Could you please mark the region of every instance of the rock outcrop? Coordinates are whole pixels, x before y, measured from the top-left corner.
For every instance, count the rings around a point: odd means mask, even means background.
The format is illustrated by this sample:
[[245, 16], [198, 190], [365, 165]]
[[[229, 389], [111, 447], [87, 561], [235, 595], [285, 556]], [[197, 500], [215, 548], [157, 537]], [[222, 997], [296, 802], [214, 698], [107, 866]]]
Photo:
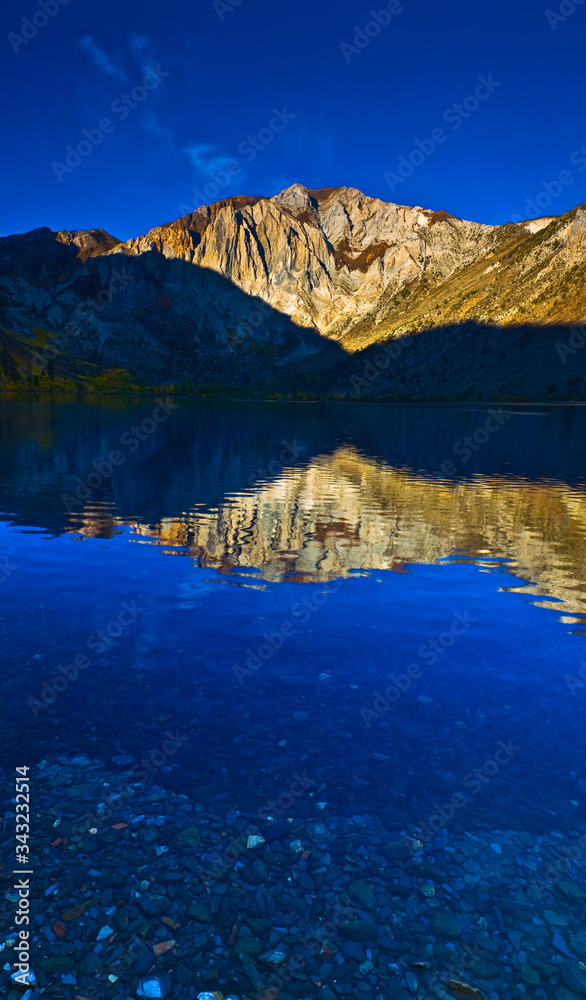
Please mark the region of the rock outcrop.
[[[258, 382], [287, 379], [293, 373], [317, 373], [342, 394], [353, 364], [348, 358], [389, 339], [406, 338], [423, 331], [437, 331], [434, 344], [451, 343], [462, 324], [497, 328], [573, 326], [586, 322], [586, 205], [560, 216], [501, 226], [482, 225], [457, 219], [446, 212], [401, 206], [369, 198], [354, 188], [307, 189], [298, 183], [272, 198], [236, 196], [205, 207], [124, 244], [102, 230], [51, 233], [47, 228], [0, 240], [0, 318], [4, 330], [25, 340], [41, 328], [45, 337], [57, 335], [61, 355], [105, 368], [114, 365], [160, 380]], [[384, 376], [376, 390], [401, 392], [402, 375], [398, 387]], [[585, 363], [580, 359], [567, 384], [579, 378]], [[438, 391], [425, 380], [420, 391]], [[512, 367], [522, 367], [522, 350]]]

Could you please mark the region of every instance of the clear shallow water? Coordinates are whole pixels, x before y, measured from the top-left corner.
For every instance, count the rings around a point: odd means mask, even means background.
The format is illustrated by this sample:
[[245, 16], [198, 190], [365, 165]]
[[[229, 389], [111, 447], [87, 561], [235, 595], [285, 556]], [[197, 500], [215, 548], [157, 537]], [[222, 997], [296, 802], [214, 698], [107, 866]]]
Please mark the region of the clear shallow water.
[[[1, 718], [7, 781], [20, 763], [32, 767], [35, 967], [47, 996], [135, 997], [141, 975], [169, 976], [170, 997], [193, 997], [206, 987], [238, 996], [320, 997], [455, 996], [446, 981], [463, 980], [490, 996], [583, 997], [585, 895], [584, 653], [586, 498], [583, 447], [586, 413], [583, 407], [512, 407], [495, 419], [486, 409], [184, 402], [155, 428], [151, 403], [108, 398], [96, 405], [11, 399], [3, 404], [0, 473], [3, 645]], [[86, 914], [67, 920], [65, 938], [54, 931], [55, 920], [84, 900], [94, 901]], [[168, 923], [137, 899], [148, 884]], [[266, 953], [276, 947], [287, 952], [273, 977]], [[14, 832], [9, 814], [2, 835], [7, 851]], [[155, 959], [153, 946], [171, 940], [176, 944]], [[2, 912], [10, 929], [14, 904], [7, 898]], [[246, 850], [248, 836], [262, 836], [265, 842]], [[101, 926], [113, 930], [96, 944]]]

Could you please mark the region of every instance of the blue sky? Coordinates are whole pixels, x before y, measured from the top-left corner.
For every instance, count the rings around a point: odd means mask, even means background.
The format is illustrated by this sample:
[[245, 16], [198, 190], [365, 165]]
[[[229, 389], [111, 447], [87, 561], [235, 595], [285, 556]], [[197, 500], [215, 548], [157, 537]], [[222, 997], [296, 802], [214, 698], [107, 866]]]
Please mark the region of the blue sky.
[[297, 180], [309, 187], [348, 185], [388, 201], [445, 210], [486, 224], [560, 212], [586, 201], [586, 81], [583, 73], [586, 4], [563, 0], [494, 0], [490, 4], [456, 0], [394, 0], [372, 3], [355, 0], [297, 0], [293, 5], [257, 0], [165, 0], [102, 0], [99, 5], [83, 0], [4, 0], [2, 12], [2, 198], [1, 233], [23, 232], [43, 224], [57, 230], [102, 227], [123, 240], [171, 220], [202, 203], [237, 193], [271, 195]]

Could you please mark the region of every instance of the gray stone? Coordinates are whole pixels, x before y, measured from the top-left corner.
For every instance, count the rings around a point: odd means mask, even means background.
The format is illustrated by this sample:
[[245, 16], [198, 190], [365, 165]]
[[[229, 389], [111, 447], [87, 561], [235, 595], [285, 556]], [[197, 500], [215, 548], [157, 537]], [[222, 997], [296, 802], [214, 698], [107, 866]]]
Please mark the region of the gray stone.
[[384, 856], [389, 860], [401, 860], [410, 858], [414, 854], [408, 842], [404, 840], [396, 840], [385, 844], [381, 849]]
[[374, 912], [377, 907], [377, 902], [373, 887], [366, 880], [357, 880], [350, 883], [347, 888], [349, 894], [361, 907], [369, 912]]
[[560, 968], [561, 977], [564, 984], [568, 989], [582, 996], [586, 996], [586, 974], [579, 969], [578, 965], [571, 962], [563, 962]]
[[141, 979], [137, 988], [137, 997], [154, 998], [154, 1000], [162, 1000], [169, 995], [171, 987], [171, 977], [167, 975], [157, 976], [153, 975]]
[[253, 958], [260, 956], [263, 950], [263, 945], [252, 936], [243, 936], [236, 942], [233, 948], [234, 953], [238, 955], [243, 954], [247, 955]]
[[377, 935], [376, 928], [365, 921], [359, 920], [341, 924], [339, 928], [340, 934], [348, 940], [357, 941], [367, 941], [376, 940]]
[[280, 946], [279, 947], [260, 955], [260, 960], [269, 965], [279, 965], [287, 958], [287, 950]]
[[586, 960], [586, 928], [583, 928], [572, 934], [570, 942], [571, 948], [581, 959]]
[[526, 963], [521, 966], [521, 973], [523, 981], [531, 985], [536, 986], [540, 984], [540, 978], [539, 973], [528, 964]]
[[203, 904], [195, 903], [188, 908], [188, 916], [193, 919], [201, 923], [212, 923], [212, 917], [209, 908]]
[[435, 934], [447, 940], [454, 940], [462, 936], [462, 927], [459, 919], [452, 914], [439, 911], [435, 911], [432, 917], [432, 928]]
[[347, 941], [342, 946], [342, 954], [347, 957], [359, 962], [363, 962], [366, 956], [364, 947], [362, 943], [355, 941]]
[[145, 892], [137, 900], [138, 905], [145, 915], [151, 917], [156, 917], [165, 913], [169, 908], [170, 904], [167, 898], [149, 892]]
[[556, 930], [553, 935], [553, 939], [552, 942], [554, 947], [563, 953], [566, 957], [571, 958], [571, 953], [564, 939], [558, 931]]
[[89, 976], [94, 976], [101, 970], [103, 963], [99, 956], [93, 952], [89, 952], [83, 959], [79, 967], [82, 974]]

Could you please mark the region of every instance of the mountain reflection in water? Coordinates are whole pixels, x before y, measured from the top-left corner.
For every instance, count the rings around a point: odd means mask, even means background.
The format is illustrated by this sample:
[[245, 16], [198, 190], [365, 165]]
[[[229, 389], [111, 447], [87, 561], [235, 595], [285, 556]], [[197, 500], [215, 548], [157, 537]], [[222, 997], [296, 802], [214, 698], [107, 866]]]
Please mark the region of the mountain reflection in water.
[[[140, 996], [139, 979], [151, 967], [176, 1000], [202, 995], [286, 997], [292, 1000], [320, 997], [448, 997], [449, 980], [466, 981], [466, 996], [570, 1000], [586, 994], [584, 927], [586, 821], [584, 616], [586, 611], [584, 436], [586, 407], [512, 407], [496, 418], [486, 407], [277, 404], [175, 400], [165, 420], [155, 425], [153, 400], [105, 398], [97, 402], [8, 399], [0, 407], [0, 595], [3, 601], [3, 668], [0, 672], [1, 774], [30, 765], [33, 796], [34, 913], [33, 960], [49, 996]], [[263, 957], [278, 948], [300, 961], [274, 985]], [[139, 927], [145, 951], [131, 958]], [[9, 895], [0, 907], [10, 921]]]
[[108, 508], [92, 506], [70, 517], [70, 529], [94, 537], [108, 537], [122, 524], [130, 524], [135, 535], [156, 544], [181, 548], [199, 564], [225, 573], [254, 568], [261, 580], [330, 581], [353, 570], [402, 570], [407, 563], [434, 563], [448, 558], [458, 561], [472, 560], [488, 567], [496, 565], [494, 560], [506, 560], [508, 571], [534, 584], [533, 592], [566, 602], [567, 611], [586, 612], [586, 490], [554, 482], [529, 482], [501, 477], [477, 476], [467, 483], [425, 478], [413, 472], [376, 463], [352, 449], [340, 448], [329, 456], [319, 456], [303, 468], [287, 469], [272, 481], [263, 482], [240, 494], [229, 494], [216, 510], [192, 510], [151, 525], [118, 518]]
[[492, 407], [384, 407], [331, 404], [275, 404], [175, 400], [177, 410], [95, 490], [68, 512], [60, 496], [73, 496], [127, 432], [152, 412], [151, 402], [111, 398], [96, 405], [17, 400], [2, 410], [4, 437], [11, 445], [3, 454], [3, 506], [18, 522], [105, 539], [129, 524], [135, 539], [163, 546], [227, 575], [246, 569], [263, 580], [327, 581], [357, 570], [401, 570], [405, 564], [473, 560], [491, 566], [493, 560], [505, 560], [508, 571], [529, 583], [524, 592], [541, 596], [547, 607], [563, 600], [562, 613], [575, 625], [586, 611], [586, 486], [580, 465], [586, 422], [586, 407], [505, 407], [506, 422], [463, 462], [461, 441], [483, 426]]

